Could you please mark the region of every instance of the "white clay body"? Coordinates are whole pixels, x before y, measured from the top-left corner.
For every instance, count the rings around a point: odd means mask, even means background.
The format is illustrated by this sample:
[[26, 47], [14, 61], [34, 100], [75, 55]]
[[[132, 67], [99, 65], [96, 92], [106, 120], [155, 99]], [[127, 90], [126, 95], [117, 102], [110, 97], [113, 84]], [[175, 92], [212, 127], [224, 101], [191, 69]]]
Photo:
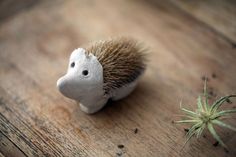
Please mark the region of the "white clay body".
[[114, 100], [119, 100], [127, 96], [133, 91], [137, 84], [137, 80], [139, 79], [136, 79], [135, 81], [122, 87], [117, 89], [113, 92], [111, 93], [113, 93], [111, 97], [113, 101]]
[[[65, 96], [74, 100], [79, 101], [81, 110], [89, 114], [95, 113], [101, 109], [107, 102], [110, 97], [113, 100], [118, 100], [125, 97], [132, 92], [135, 87], [137, 83], [137, 79], [133, 82], [113, 91], [108, 95], [104, 95], [103, 84], [103, 68], [97, 59], [97, 57], [92, 54], [86, 55], [84, 49], [80, 48], [73, 51], [70, 57], [69, 66], [66, 74], [57, 81], [57, 86], [60, 92]], [[86, 73], [83, 71], [87, 71]]]

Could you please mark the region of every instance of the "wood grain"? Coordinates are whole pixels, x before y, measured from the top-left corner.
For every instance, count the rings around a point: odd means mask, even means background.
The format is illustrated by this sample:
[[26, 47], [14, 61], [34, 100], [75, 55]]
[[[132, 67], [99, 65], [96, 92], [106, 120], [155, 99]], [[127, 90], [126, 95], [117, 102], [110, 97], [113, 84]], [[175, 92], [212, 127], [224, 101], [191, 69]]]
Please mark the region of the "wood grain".
[[[177, 4], [170, 1], [141, 1], [127, 0], [113, 1], [104, 0], [98, 1], [77, 0], [66, 1], [59, 0], [55, 1], [43, 1], [32, 8], [22, 11], [1, 23], [0, 30], [0, 144], [0, 152], [5, 156], [152, 156], [189, 156], [193, 157], [224, 156], [236, 156], [236, 135], [228, 130], [218, 130], [222, 136], [223, 141], [229, 146], [229, 152], [225, 152], [223, 148], [213, 146], [214, 140], [206, 131], [206, 138], [191, 141], [184, 149], [180, 151], [185, 141], [184, 130], [187, 126], [174, 125], [172, 121], [178, 119], [180, 99], [182, 99], [186, 108], [194, 108], [198, 94], [202, 91], [203, 82], [201, 77], [205, 76], [209, 77], [209, 85], [217, 96], [236, 92], [236, 54], [231, 42], [236, 38], [235, 34], [230, 31], [235, 24], [227, 24], [223, 27], [211, 21], [212, 13], [205, 11], [209, 18], [197, 17], [190, 11], [185, 11]], [[144, 42], [149, 49], [149, 59], [148, 68], [135, 91], [128, 97], [120, 101], [109, 103], [103, 110], [93, 115], [87, 115], [81, 111], [76, 103], [62, 96], [56, 88], [56, 80], [65, 73], [69, 56], [72, 50], [91, 41], [119, 35], [131, 36]], [[236, 101], [232, 99], [233, 103], [225, 106], [230, 107], [235, 106]], [[231, 17], [236, 22], [235, 16], [231, 15], [225, 17]], [[235, 118], [230, 123], [235, 124]], [[207, 25], [201, 21], [208, 21]], [[231, 2], [224, 1], [225, 5]], [[213, 79], [212, 74], [217, 75]]]
[[236, 25], [235, 21], [236, 13], [236, 7], [235, 9], [236, 2], [233, 0], [228, 0], [226, 4], [224, 0], [210, 0], [206, 1], [202, 0], [198, 1], [189, 1], [185, 0], [181, 1], [177, 1], [173, 0], [174, 3], [182, 9], [200, 21], [201, 21], [210, 27], [220, 35], [224, 38], [227, 39], [233, 43], [235, 43], [236, 41]]
[[0, 152], [0, 157], [4, 157], [5, 156], [1, 153]]
[[1, 0], [0, 3], [0, 21], [1, 21], [5, 20], [4, 21], [14, 15], [22, 11], [22, 10], [26, 10], [33, 7], [34, 6], [40, 1], [36, 0], [24, 0], [20, 1], [8, 0]]

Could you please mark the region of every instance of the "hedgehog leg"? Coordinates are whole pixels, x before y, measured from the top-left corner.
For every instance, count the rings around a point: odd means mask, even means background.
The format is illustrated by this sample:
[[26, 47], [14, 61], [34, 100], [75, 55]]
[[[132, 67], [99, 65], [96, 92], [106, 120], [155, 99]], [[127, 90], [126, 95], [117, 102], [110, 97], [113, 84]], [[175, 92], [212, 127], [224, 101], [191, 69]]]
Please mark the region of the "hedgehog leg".
[[98, 111], [103, 108], [106, 104], [108, 100], [108, 97], [102, 97], [100, 98], [92, 100], [94, 99], [89, 99], [93, 101], [88, 102], [90, 101], [88, 101], [84, 103], [79, 102], [81, 110], [88, 114], [92, 114]]
[[98, 111], [103, 108], [105, 104], [100, 106], [92, 107], [88, 107], [80, 103], [80, 107], [82, 111], [88, 114], [92, 114]]
[[132, 83], [125, 85], [122, 87], [118, 89], [116, 89], [112, 95], [113, 95], [112, 98], [112, 100], [117, 101], [115, 100], [119, 100], [127, 96], [133, 91], [137, 84], [137, 80], [133, 81]]

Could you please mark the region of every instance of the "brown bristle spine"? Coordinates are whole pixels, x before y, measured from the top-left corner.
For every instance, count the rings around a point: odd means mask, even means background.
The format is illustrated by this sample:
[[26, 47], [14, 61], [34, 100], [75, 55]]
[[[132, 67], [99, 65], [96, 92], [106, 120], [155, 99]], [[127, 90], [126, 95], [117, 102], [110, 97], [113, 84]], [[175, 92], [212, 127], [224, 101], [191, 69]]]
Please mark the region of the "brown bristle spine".
[[117, 38], [113, 38], [109, 40], [101, 41], [92, 44], [86, 48], [86, 52], [87, 54], [91, 53], [95, 55], [97, 57], [103, 68], [104, 86], [104, 90], [106, 94], [108, 94], [113, 90], [121, 87], [134, 81], [142, 74], [146, 67], [146, 56], [144, 52], [145, 51], [137, 41], [131, 38], [121, 37]]

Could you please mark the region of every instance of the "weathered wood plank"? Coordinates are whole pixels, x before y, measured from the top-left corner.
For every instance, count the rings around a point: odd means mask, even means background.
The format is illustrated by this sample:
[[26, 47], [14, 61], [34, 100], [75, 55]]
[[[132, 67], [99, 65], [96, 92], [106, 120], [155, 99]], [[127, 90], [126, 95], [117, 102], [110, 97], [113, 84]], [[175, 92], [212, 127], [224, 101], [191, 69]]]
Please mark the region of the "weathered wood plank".
[[22, 149], [19, 149], [17, 145], [16, 145], [6, 136], [0, 132], [0, 139], [1, 139], [0, 143], [1, 151], [3, 151], [3, 155], [2, 153], [0, 153], [0, 157], [4, 157], [3, 156], [4, 153], [6, 157], [26, 157], [26, 155], [24, 154], [25, 153], [20, 150]]
[[0, 3], [0, 22], [14, 15], [15, 14], [16, 14], [23, 10], [24, 12], [27, 9], [31, 8], [31, 7], [36, 5], [39, 1], [40, 0], [23, 0], [19, 1], [9, 0], [1, 0]]
[[[210, 79], [210, 85], [218, 95], [236, 91], [235, 79], [236, 55], [229, 42], [210, 28], [183, 12], [170, 2], [134, 1], [111, 1], [105, 0], [99, 1], [68, 1], [44, 2], [32, 9], [22, 13], [3, 23], [0, 29], [0, 94], [2, 99], [0, 107], [1, 119], [1, 132], [26, 155], [30, 156], [35, 153], [41, 156], [162, 156], [235, 156], [236, 136], [230, 132], [223, 139], [231, 150], [228, 154], [219, 147], [213, 147], [209, 141], [215, 142], [209, 135], [206, 139], [195, 140], [180, 153], [182, 146], [185, 141], [183, 127], [174, 125], [170, 122], [177, 118], [172, 115], [179, 114], [179, 102], [182, 97], [190, 108], [195, 105], [197, 94], [202, 91], [202, 83], [201, 78], [204, 74], [210, 77], [214, 73], [218, 77]], [[68, 56], [73, 49], [92, 40], [99, 39], [118, 34], [130, 35], [145, 42], [150, 48], [148, 69], [134, 93], [125, 99], [111, 104], [95, 115], [87, 115], [80, 111], [76, 103], [61, 96], [55, 86], [56, 81], [66, 70]], [[8, 148], [1, 147], [0, 152], [6, 152]], [[120, 143], [125, 147], [121, 149], [117, 147]], [[138, 134], [133, 132], [138, 127]], [[18, 137], [25, 139], [18, 142]], [[12, 148], [14, 153], [19, 149]]]
[[4, 157], [4, 156], [0, 151], [0, 157]]
[[211, 0], [203, 1], [205, 0], [191, 1], [186, 0], [178, 1], [172, 0], [173, 4], [174, 3], [189, 14], [193, 15], [196, 18], [200, 21], [204, 22], [207, 25], [220, 34], [226, 39], [230, 42], [232, 42], [232, 46], [235, 47], [236, 39], [236, 2], [233, 0], [226, 0], [228, 1], [220, 0]]

